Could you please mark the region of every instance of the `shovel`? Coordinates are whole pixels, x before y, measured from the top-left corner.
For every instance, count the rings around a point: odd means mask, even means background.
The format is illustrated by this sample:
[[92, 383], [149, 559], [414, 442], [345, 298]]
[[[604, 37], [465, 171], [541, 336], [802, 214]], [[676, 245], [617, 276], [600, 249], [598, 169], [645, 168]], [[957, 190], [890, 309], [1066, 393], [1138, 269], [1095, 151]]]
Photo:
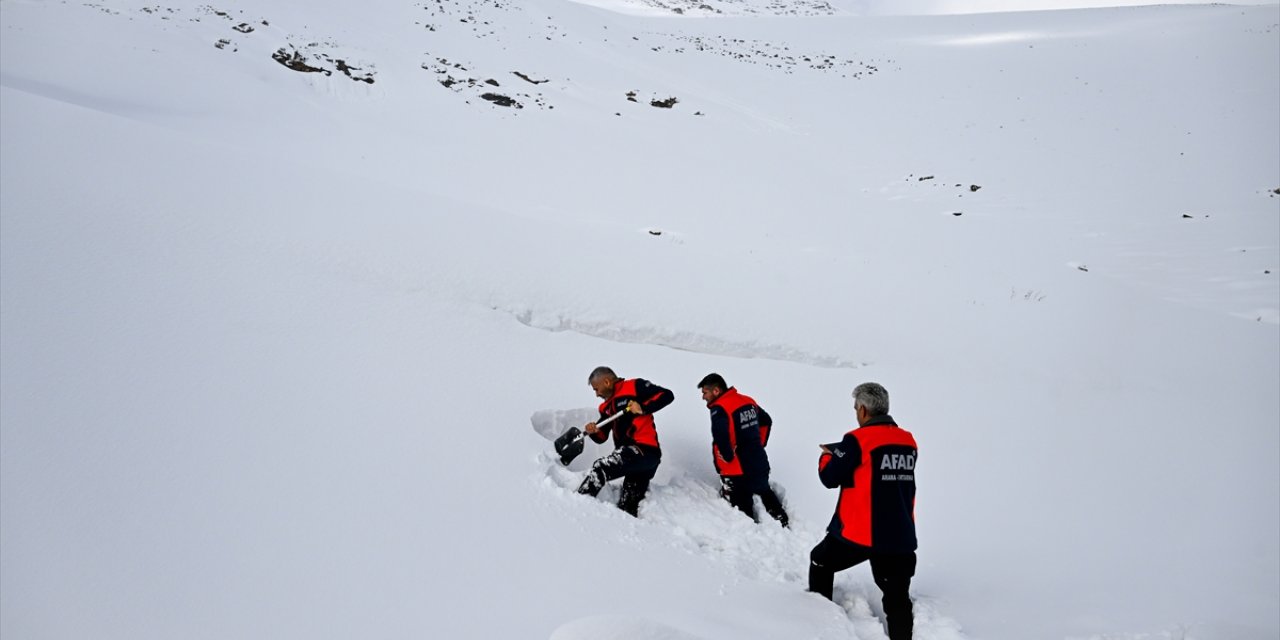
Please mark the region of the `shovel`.
[[[580, 429], [572, 426], [554, 441], [554, 447], [556, 452], [560, 457], [562, 464], [567, 466], [570, 462], [583, 452], [586, 434]], [[626, 411], [621, 411], [597, 423], [597, 426], [603, 426], [621, 417]]]

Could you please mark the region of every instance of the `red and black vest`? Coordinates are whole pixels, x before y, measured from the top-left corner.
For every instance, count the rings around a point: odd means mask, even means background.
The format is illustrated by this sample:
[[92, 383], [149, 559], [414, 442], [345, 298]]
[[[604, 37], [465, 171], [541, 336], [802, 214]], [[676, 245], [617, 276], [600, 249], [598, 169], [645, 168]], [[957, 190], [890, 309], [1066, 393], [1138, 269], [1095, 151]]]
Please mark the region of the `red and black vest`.
[[[767, 456], [763, 450], [764, 436], [761, 432], [766, 422], [771, 423], [766, 414], [752, 398], [740, 393], [732, 387], [707, 405], [712, 414], [713, 450], [713, 460], [718, 474], [724, 476], [739, 476], [769, 471]], [[718, 439], [722, 441], [726, 436], [731, 456], [724, 456], [716, 443]], [[724, 412], [717, 415], [717, 410]]]
[[917, 547], [914, 517], [915, 495], [915, 465], [919, 450], [912, 434], [900, 428], [886, 415], [847, 433], [841, 443], [827, 446], [831, 453], [823, 453], [819, 460], [819, 475], [825, 486], [840, 488], [838, 502], [828, 532], [853, 543], [886, 553], [902, 553], [914, 551]]
[[607, 433], [611, 428], [615, 449], [635, 444], [659, 449], [659, 444], [654, 420], [651, 413], [669, 404], [673, 398], [673, 394], [668, 390], [641, 379], [626, 379], [616, 383], [612, 396], [599, 405], [601, 420], [620, 412], [625, 412], [630, 401], [636, 400], [646, 412], [638, 415], [629, 414], [602, 428], [602, 432], [596, 442], [602, 442], [607, 438]]

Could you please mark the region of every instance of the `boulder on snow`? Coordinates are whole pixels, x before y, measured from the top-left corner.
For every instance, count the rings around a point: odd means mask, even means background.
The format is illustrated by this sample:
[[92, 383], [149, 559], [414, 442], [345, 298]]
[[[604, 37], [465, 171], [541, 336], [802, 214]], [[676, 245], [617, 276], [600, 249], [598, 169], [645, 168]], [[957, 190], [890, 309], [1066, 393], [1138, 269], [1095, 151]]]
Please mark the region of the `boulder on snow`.
[[494, 93], [483, 93], [480, 97], [485, 100], [489, 101], [499, 106], [508, 107], [513, 107], [520, 109], [524, 107], [519, 102], [508, 96]]
[[272, 58], [279, 63], [287, 68], [300, 72], [309, 73], [322, 73], [327, 76], [331, 75], [331, 71], [321, 68], [312, 66], [307, 63], [306, 59], [302, 54], [295, 50], [290, 52], [285, 48], [281, 48], [272, 54]]

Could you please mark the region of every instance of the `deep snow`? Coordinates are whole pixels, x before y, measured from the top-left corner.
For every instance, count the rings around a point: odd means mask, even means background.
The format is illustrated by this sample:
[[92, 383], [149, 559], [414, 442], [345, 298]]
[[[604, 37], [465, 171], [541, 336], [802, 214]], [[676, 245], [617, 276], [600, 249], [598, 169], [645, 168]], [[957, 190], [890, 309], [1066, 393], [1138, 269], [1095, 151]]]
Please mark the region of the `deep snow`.
[[[864, 567], [839, 576], [836, 607], [803, 591], [807, 551], [820, 538], [836, 498], [815, 479], [816, 448], [853, 426], [850, 388], [868, 379], [888, 386], [895, 416], [920, 440], [917, 638], [1273, 638], [1280, 634], [1280, 284], [1280, 8], [1176, 6], [1001, 14], [867, 17], [805, 1], [721, 0], [676, 16], [677, 0], [370, 3], [0, 3], [0, 632], [6, 638], [880, 638], [878, 595]], [[674, 389], [678, 400], [656, 417], [666, 457], [639, 520], [571, 492], [596, 447], [565, 470], [551, 459], [549, 438], [596, 404], [584, 378], [599, 363]], [[715, 498], [706, 412], [692, 385], [713, 370], [758, 399], [778, 421], [769, 455], [796, 526], [752, 525]], [[328, 72], [299, 73], [271, 59], [280, 49]], [[510, 96], [523, 108], [496, 106], [483, 93]]]

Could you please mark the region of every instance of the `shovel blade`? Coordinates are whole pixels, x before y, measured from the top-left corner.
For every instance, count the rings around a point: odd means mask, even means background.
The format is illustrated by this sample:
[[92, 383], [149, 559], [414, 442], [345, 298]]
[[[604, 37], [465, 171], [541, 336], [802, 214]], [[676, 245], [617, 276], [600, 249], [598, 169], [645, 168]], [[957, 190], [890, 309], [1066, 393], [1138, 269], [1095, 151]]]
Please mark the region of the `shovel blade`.
[[554, 447], [556, 452], [559, 456], [562, 463], [566, 466], [584, 450], [584, 444], [581, 430], [576, 427], [571, 427], [554, 441]]

